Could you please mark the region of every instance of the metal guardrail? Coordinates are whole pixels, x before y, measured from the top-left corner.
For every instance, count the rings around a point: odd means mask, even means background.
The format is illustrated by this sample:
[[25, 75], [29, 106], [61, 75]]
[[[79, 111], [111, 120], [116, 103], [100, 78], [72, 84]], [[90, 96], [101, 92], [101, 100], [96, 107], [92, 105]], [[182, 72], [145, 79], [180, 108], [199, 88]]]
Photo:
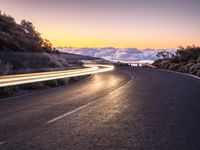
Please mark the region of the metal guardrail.
[[93, 74], [110, 71], [114, 69], [114, 66], [110, 65], [102, 65], [92, 64], [88, 64], [84, 66], [88, 68], [69, 70], [57, 71], [38, 73], [22, 74], [16, 75], [12, 75], [0, 76], [0, 87], [3, 87], [17, 85], [29, 83], [39, 82], [44, 81], [52, 80], [65, 78], [74, 77], [86, 75]]

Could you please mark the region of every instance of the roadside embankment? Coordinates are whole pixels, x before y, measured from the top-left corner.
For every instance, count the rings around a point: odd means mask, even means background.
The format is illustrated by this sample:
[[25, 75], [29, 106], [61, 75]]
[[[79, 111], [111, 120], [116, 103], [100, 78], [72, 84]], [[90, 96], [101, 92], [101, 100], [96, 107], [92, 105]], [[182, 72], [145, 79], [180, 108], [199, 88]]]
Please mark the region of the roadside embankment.
[[37, 92], [43, 90], [47, 90], [53, 88], [64, 86], [66, 85], [75, 83], [86, 79], [90, 77], [92, 75], [84, 75], [86, 76], [81, 76], [68, 78], [53, 80], [40, 82], [24, 84], [20, 85], [4, 87], [0, 87], [0, 100], [3, 99], [17, 96], [29, 94], [35, 92]]

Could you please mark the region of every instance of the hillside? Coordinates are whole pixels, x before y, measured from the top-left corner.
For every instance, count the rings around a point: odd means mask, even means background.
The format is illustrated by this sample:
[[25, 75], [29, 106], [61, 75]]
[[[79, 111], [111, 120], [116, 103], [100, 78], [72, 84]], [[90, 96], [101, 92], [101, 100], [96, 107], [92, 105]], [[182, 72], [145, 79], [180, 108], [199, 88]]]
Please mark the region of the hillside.
[[164, 53], [162, 52], [157, 55], [162, 55], [163, 58], [157, 60], [152, 64], [159, 68], [164, 69], [177, 71], [185, 73], [187, 73], [195, 75], [200, 76], [200, 47], [190, 46], [189, 46], [185, 48], [184, 47], [180, 47], [176, 52], [175, 55], [170, 56], [172, 57], [168, 57], [169, 55], [167, 52], [166, 55], [164, 51]]
[[54, 49], [49, 41], [41, 37], [39, 32], [37, 32], [34, 26], [30, 21], [22, 20], [20, 24], [16, 23], [15, 19], [7, 15], [0, 12], [0, 74], [26, 73], [27, 72], [36, 72], [52, 70], [52, 69], [56, 70], [59, 68], [72, 68], [73, 66], [68, 63], [66, 59], [60, 57], [58, 51]]
[[66, 59], [70, 61], [77, 60], [75, 61], [84, 60], [102, 60], [103, 62], [104, 59], [97, 57], [87, 56], [76, 54], [69, 53], [65, 52], [58, 52], [61, 54], [59, 55]]
[[89, 60], [102, 60], [103, 62], [103, 59], [95, 57], [85, 56], [75, 54], [65, 53], [54, 54], [48, 53], [39, 53], [25, 52], [27, 53], [21, 52], [0, 52], [0, 74], [7, 74], [26, 73], [34, 72], [49, 71], [56, 70], [69, 69], [73, 69], [82, 67], [82, 62], [80, 61]]
[[30, 21], [22, 20], [20, 24], [16, 23], [14, 18], [5, 14], [0, 13], [0, 74], [11, 74], [22, 73], [37, 72], [55, 70], [68, 69], [79, 68], [83, 66], [80, 60], [93, 60], [98, 58], [89, 57], [85, 56], [66, 53], [62, 53], [52, 47], [52, 44], [47, 40], [42, 38], [39, 32], [37, 32], [34, 26]]
[[37, 32], [34, 26], [31, 22], [24, 20], [22, 20], [20, 24], [16, 23], [15, 19], [5, 14], [1, 14], [1, 11], [0, 13], [0, 52], [43, 52], [52, 53], [54, 52], [51, 43], [47, 40], [42, 38], [39, 32]]

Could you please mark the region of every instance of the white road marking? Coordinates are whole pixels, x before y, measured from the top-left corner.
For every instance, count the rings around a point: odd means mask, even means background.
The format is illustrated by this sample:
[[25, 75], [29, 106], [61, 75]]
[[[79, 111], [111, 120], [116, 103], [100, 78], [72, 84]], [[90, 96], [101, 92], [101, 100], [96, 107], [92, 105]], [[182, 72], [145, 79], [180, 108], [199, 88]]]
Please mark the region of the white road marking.
[[176, 71], [167, 70], [161, 69], [156, 69], [160, 71], [173, 73], [183, 75], [192, 77], [200, 80], [200, 77], [190, 74]]
[[57, 117], [46, 122], [48, 123], [52, 123], [61, 119], [67, 116], [77, 112], [95, 103], [100, 100], [98, 99], [96, 100], [91, 102], [86, 104], [87, 105], [84, 105], [73, 110], [64, 114]]
[[[47, 124], [55, 122], [65, 117], [75, 113], [83, 109], [88, 107], [93, 104], [99, 101], [99, 98], [94, 101], [90, 102], [86, 104], [71, 111], [57, 117], [46, 122], [49, 123]], [[123, 85], [115, 90], [110, 92], [110, 93], [107, 94], [111, 94], [117, 90], [118, 90], [124, 87], [125, 86], [129, 85], [131, 82], [132, 84], [132, 82], [134, 78], [131, 74], [130, 77], [131, 75], [131, 80], [124, 85]]]

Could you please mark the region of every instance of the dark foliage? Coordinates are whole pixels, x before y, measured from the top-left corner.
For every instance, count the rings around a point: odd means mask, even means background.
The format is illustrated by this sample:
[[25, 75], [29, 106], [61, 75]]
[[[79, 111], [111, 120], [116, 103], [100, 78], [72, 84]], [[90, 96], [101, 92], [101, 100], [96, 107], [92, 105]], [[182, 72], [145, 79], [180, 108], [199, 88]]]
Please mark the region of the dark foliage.
[[179, 47], [179, 48], [176, 52], [176, 54], [169, 58], [165, 58], [156, 60], [153, 64], [154, 65], [159, 68], [173, 70], [188, 73], [193, 74], [199, 76], [200, 76], [200, 47], [193, 46], [189, 46], [185, 48], [183, 47]]
[[0, 90], [0, 97], [5, 97], [11, 95], [16, 89], [16, 87], [11, 86], [9, 87], [1, 87]]
[[13, 18], [5, 14], [1, 14], [1, 11], [0, 13], [0, 52], [42, 52], [53, 53], [57, 53], [59, 52], [52, 48], [52, 44], [47, 40], [42, 38], [39, 32], [36, 31], [34, 26], [31, 22], [24, 20], [22, 20], [20, 24], [17, 24]]
[[33, 91], [37, 91], [44, 90], [49, 88], [53, 88], [57, 87], [62, 86], [73, 83], [83, 80], [89, 77], [91, 75], [84, 75], [86, 76], [82, 76], [67, 78], [59, 79], [46, 81], [31, 83], [19, 85], [6, 87], [1, 87], [0, 90], [0, 99], [5, 98], [11, 96], [13, 96], [18, 93], [19, 95], [21, 91], [26, 91], [27, 93]]
[[116, 67], [119, 66], [129, 66], [129, 64], [128, 63], [124, 63], [118, 62], [114, 64]]

